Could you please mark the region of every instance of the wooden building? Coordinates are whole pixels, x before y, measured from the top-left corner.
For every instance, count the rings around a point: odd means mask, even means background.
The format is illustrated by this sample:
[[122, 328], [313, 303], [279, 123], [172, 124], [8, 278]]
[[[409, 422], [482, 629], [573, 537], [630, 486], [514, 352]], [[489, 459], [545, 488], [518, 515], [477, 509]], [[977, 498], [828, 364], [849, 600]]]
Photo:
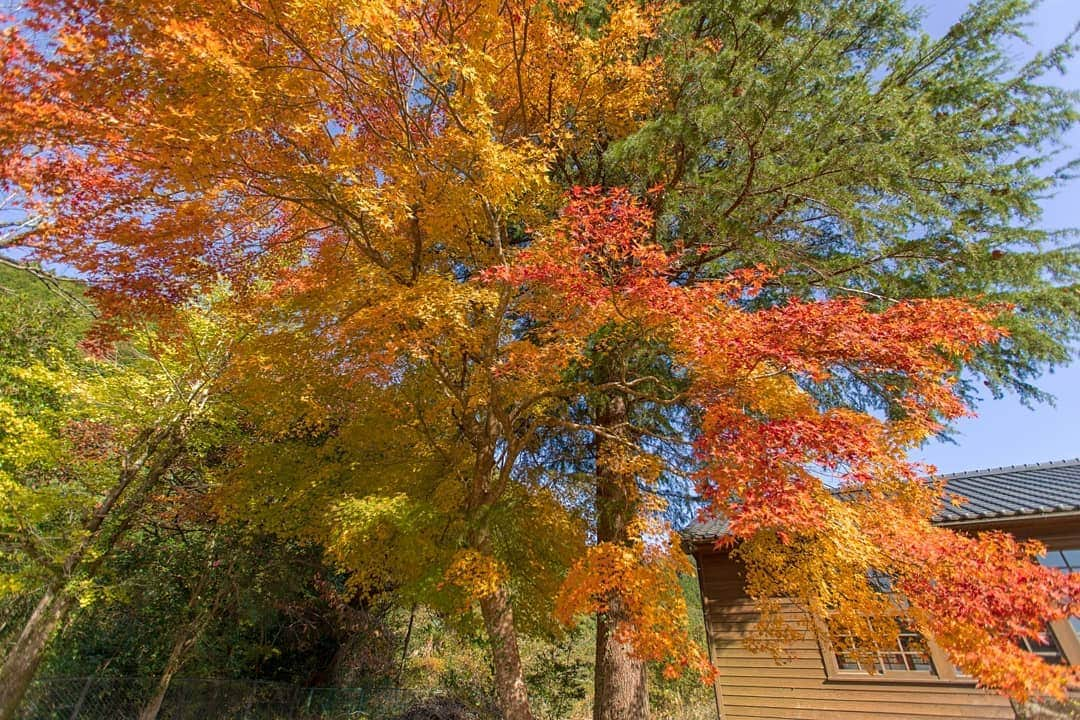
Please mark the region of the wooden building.
[[[754, 607], [743, 591], [743, 581], [738, 563], [713, 547], [726, 528], [723, 520], [694, 525], [685, 532], [699, 572], [710, 654], [720, 673], [715, 689], [718, 715], [723, 720], [747, 720], [753, 718], [816, 720], [868, 720], [872, 719], [931, 720], [962, 717], [968, 720], [1012, 719], [1019, 716], [1007, 699], [975, 687], [974, 681], [960, 673], [933, 643], [902, 634], [897, 647], [878, 653], [876, 673], [870, 674], [855, 661], [810, 637], [787, 648], [791, 659], [779, 665], [770, 655], [750, 653], [742, 642], [755, 621]], [[1070, 571], [1080, 569], [1080, 460], [963, 473], [943, 477], [949, 491], [968, 500], [963, 506], [946, 508], [936, 520], [941, 525], [972, 532], [995, 529], [1043, 541], [1049, 550], [1043, 561]], [[1028, 646], [1049, 661], [1080, 664], [1080, 621], [1055, 623], [1046, 646]], [[1044, 717], [1080, 717], [1067, 712]]]

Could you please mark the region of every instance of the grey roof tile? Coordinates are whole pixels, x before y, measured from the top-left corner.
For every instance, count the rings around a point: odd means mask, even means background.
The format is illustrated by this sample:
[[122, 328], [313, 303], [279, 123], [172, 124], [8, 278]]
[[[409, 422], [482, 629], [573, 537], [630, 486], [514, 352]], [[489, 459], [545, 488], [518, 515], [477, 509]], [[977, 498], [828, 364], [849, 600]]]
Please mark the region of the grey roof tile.
[[1018, 516], [1029, 516], [1061, 512], [1080, 511], [1080, 459], [1012, 466], [938, 476], [945, 484], [946, 492], [964, 499], [960, 506], [946, 505], [934, 520], [941, 523], [995, 519]]
[[681, 533], [683, 540], [691, 543], [704, 542], [717, 539], [727, 534], [728, 524], [727, 518], [721, 516], [704, 521], [696, 521], [685, 528]]

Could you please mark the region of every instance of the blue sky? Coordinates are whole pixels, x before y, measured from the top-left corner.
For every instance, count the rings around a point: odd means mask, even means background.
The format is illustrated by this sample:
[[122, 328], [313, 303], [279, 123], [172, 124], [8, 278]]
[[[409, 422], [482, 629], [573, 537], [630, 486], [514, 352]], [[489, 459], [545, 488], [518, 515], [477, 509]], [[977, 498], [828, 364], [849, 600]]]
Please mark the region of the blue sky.
[[[1056, 396], [1055, 406], [1039, 405], [1033, 411], [1026, 408], [1010, 395], [998, 401], [988, 397], [978, 406], [978, 418], [961, 420], [957, 425], [956, 444], [933, 442], [911, 457], [935, 464], [941, 472], [949, 472], [1080, 457], [1080, 361], [1044, 376], [1039, 386]], [[1031, 46], [1017, 44], [1013, 52], [1018, 60], [1026, 59], [1037, 49], [1048, 48], [1061, 41], [1080, 20], [1080, 2], [1076, 0], [1045, 0], [1031, 18], [1032, 24], [1028, 31]], [[1048, 228], [1080, 227], [1080, 180], [1075, 182], [1044, 203], [1044, 226]], [[939, 0], [920, 3], [927, 11], [925, 22], [927, 30], [935, 35], [944, 34], [969, 3], [961, 0]], [[1080, 60], [1073, 58], [1065, 76], [1056, 75], [1046, 78], [1049, 82], [1073, 89], [1080, 89]], [[1075, 129], [1069, 134], [1070, 156], [1080, 155], [1080, 129]]]

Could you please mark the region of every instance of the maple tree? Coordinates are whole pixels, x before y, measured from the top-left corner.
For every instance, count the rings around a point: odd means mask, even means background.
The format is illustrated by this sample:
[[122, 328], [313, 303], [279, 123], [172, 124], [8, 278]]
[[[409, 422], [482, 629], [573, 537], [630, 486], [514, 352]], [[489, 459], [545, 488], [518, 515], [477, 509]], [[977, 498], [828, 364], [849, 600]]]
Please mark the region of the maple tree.
[[[242, 345], [231, 378], [254, 440], [220, 490], [223, 510], [322, 544], [358, 587], [457, 609], [478, 606], [491, 643], [500, 707], [514, 719], [531, 717], [517, 645], [518, 624], [543, 628], [549, 616], [598, 615], [596, 717], [646, 717], [644, 660], [712, 672], [687, 638], [676, 578], [686, 567], [658, 500], [673, 478], [694, 481], [712, 509], [729, 515], [761, 600], [785, 594], [816, 610], [883, 608], [858, 579], [825, 596], [810, 576], [778, 571], [811, 552], [817, 577], [862, 577], [851, 567], [889, 571], [922, 615], [916, 619], [981, 680], [1016, 694], [1058, 690], [1067, 679], [1003, 641], [1071, 611], [1073, 588], [1027, 561], [1036, 549], [979, 539], [987, 561], [971, 568], [958, 561], [964, 540], [930, 529], [935, 493], [917, 493], [904, 452], [962, 413], [971, 391], [957, 368], [973, 368], [993, 384], [1035, 393], [1028, 380], [1042, 364], [1063, 361], [1077, 329], [1074, 252], [1038, 250], [1046, 235], [1016, 221], [1036, 217], [1035, 195], [1052, 186], [1035, 160], [1002, 161], [1012, 151], [1043, 148], [1076, 116], [1068, 100], [1035, 82], [1071, 48], [1037, 59], [1011, 79], [997, 80], [999, 41], [1018, 22], [1023, 3], [983, 3], [938, 42], [911, 37], [912, 17], [894, 2], [751, 2], [733, 20], [719, 3], [368, 1], [197, 2], [34, 0], [4, 32], [0, 81], [0, 177], [22, 207], [8, 243], [84, 274], [106, 316], [171, 315], [188, 300], [222, 284], [256, 330]], [[963, 576], [984, 578], [989, 589], [958, 610], [939, 594]], [[840, 473], [860, 491], [842, 505], [823, 489], [812, 468]], [[994, 589], [1021, 577], [1032, 591], [1023, 602], [1003, 603]], [[996, 665], [981, 664], [972, 649], [993, 631]]]
[[[1002, 318], [1011, 333], [1003, 341], [980, 347], [968, 361], [957, 387], [969, 401], [985, 383], [995, 395], [1008, 388], [1026, 398], [1043, 398], [1034, 381], [1043, 366], [1067, 362], [1077, 331], [1077, 254], [1062, 235], [1040, 229], [1038, 197], [1058, 186], [1062, 177], [1053, 163], [1062, 130], [1076, 123], [1075, 97], [1042, 81], [1047, 72], [1062, 71], [1076, 48], [1073, 38], [1015, 68], [1006, 47], [1023, 29], [1026, 3], [982, 2], [974, 4], [944, 36], [930, 37], [919, 30], [920, 15], [905, 4], [888, 2], [754, 2], [737, 4], [707, 1], [682, 3], [669, 17], [653, 46], [665, 61], [659, 109], [637, 133], [617, 142], [583, 173], [561, 175], [583, 185], [622, 183], [645, 193], [657, 217], [654, 239], [667, 246], [675, 242], [702, 250], [686, 259], [677, 282], [725, 275], [738, 268], [760, 263], [789, 269], [781, 281], [765, 284], [761, 298], [862, 296], [872, 300], [954, 296], [1015, 302], [1015, 311]], [[890, 378], [839, 372], [810, 390], [823, 402], [890, 414], [899, 412], [888, 389]], [[631, 698], [625, 718], [645, 715]], [[615, 367], [634, 353], [611, 361]]]
[[[225, 279], [241, 294], [257, 292], [269, 277], [272, 295], [318, 297], [322, 308], [342, 297], [353, 306], [336, 330], [348, 341], [356, 374], [386, 375], [401, 358], [430, 361], [437, 381], [451, 395], [461, 431], [474, 450], [465, 478], [472, 512], [481, 513], [501, 497], [522, 444], [514, 435], [528, 419], [528, 395], [517, 389], [503, 399], [503, 388], [490, 380], [488, 345], [502, 330], [498, 294], [460, 281], [460, 275], [498, 260], [513, 240], [514, 228], [543, 209], [550, 157], [591, 151], [590, 129], [633, 125], [649, 89], [650, 66], [633, 57], [654, 18], [636, 2], [612, 8], [600, 33], [591, 30], [593, 12], [585, 7], [510, 6], [487, 3], [319, 3], [223, 5], [125, 4], [30, 4], [28, 27], [47, 27], [57, 41], [55, 55], [9, 37], [12, 58], [4, 86], [17, 94], [13, 137], [32, 123], [39, 128], [32, 141], [12, 140], [5, 168], [27, 194], [27, 211], [50, 218], [27, 244], [93, 278], [104, 309], [120, 312], [132, 303], [159, 312], [200, 286]], [[501, 590], [478, 597], [492, 636], [501, 704], [512, 717], [528, 716], [509, 600]], [[490, 557], [488, 532], [481, 523], [462, 543]]]
[[[872, 300], [935, 297], [987, 298], [1015, 303], [1015, 311], [1002, 318], [1010, 332], [1003, 341], [980, 347], [968, 361], [956, 387], [970, 401], [986, 383], [995, 395], [1010, 389], [1025, 398], [1043, 398], [1034, 380], [1044, 366], [1067, 362], [1077, 335], [1077, 253], [1065, 236], [1039, 227], [1039, 197], [1059, 186], [1066, 163], [1055, 166], [1062, 130], [1076, 124], [1076, 97], [1044, 81], [1046, 73], [1061, 72], [1076, 50], [1074, 37], [1016, 67], [1010, 46], [1024, 30], [1026, 2], [975, 2], [944, 35], [933, 37], [921, 31], [919, 11], [904, 3], [811, 1], [730, 3], [707, 1], [682, 3], [669, 17], [654, 48], [664, 57], [662, 103], [640, 131], [612, 145], [599, 164], [574, 181], [584, 185], [621, 183], [649, 194], [649, 204], [656, 214], [655, 240], [667, 246], [676, 241], [702, 251], [686, 259], [679, 281], [723, 276], [738, 268], [760, 263], [789, 269], [781, 281], [765, 285], [761, 298], [862, 296]], [[888, 377], [840, 372], [810, 390], [822, 403], [896, 414]], [[623, 717], [644, 716], [637, 706]]]
[[[699, 463], [693, 477], [713, 512], [729, 518], [729, 542], [745, 541], [738, 551], [751, 568], [749, 591], [767, 603], [778, 597], [793, 598], [810, 610], [810, 617], [830, 617], [834, 627], [874, 648], [898, 626], [864, 621], [889, 603], [872, 586], [871, 570], [893, 576], [919, 629], [936, 638], [960, 667], [987, 684], [1022, 698], [1038, 692], [1060, 695], [1076, 677], [1073, 669], [1046, 665], [1010, 641], [1018, 637], [1040, 638], [1046, 622], [1076, 613], [1077, 579], [1033, 563], [1042, 548], [990, 533], [975, 539], [929, 525], [942, 500], [940, 486], [921, 482], [905, 453], [941, 428], [941, 422], [968, 412], [955, 388], [955, 363], [1003, 335], [994, 318], [1009, 309], [948, 299], [897, 302], [875, 310], [863, 299], [794, 300], [749, 310], [740, 301], [759, 292], [773, 274], [760, 268], [743, 269], [722, 280], [674, 285], [684, 250], [666, 251], [650, 242], [652, 220], [646, 206], [625, 192], [578, 191], [554, 229], [518, 255], [515, 265], [491, 273], [502, 282], [528, 287], [523, 308], [561, 341], [559, 354], [569, 363], [585, 357], [582, 343], [576, 359], [565, 337], [587, 338], [611, 324], [637, 326], [627, 335], [664, 339], [674, 361], [690, 373], [683, 402], [700, 410], [700, 432], [693, 439]], [[702, 659], [686, 652], [689, 643], [665, 621], [671, 595], [658, 590], [658, 573], [671, 588], [679, 546], [661, 541], [665, 528], [645, 525], [632, 529], [640, 557], [628, 563], [626, 543], [597, 543], [571, 572], [563, 589], [561, 613], [608, 608], [613, 594], [628, 608], [622, 632], [641, 657], [698, 666], [708, 678]], [[903, 414], [883, 419], [859, 411], [822, 405], [805, 389], [839, 371], [889, 375]], [[623, 456], [624, 494], [657, 477], [657, 458], [639, 444]], [[813, 469], [839, 475], [846, 497], [834, 496]], [[762, 625], [784, 624], [778, 613], [767, 613]], [[623, 377], [629, 392], [640, 378]]]

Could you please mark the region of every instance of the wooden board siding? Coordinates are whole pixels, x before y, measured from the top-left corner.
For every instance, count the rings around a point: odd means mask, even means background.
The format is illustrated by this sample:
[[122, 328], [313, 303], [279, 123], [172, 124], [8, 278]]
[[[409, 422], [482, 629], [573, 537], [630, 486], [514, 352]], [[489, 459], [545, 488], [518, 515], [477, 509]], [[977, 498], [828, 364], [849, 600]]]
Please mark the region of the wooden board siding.
[[930, 678], [920, 683], [874, 681], [873, 677], [861, 675], [856, 679], [828, 679], [821, 650], [813, 636], [786, 646], [792, 659], [778, 665], [769, 654], [753, 654], [742, 645], [756, 618], [752, 604], [743, 592], [743, 584], [737, 565], [724, 554], [701, 550], [697, 555], [706, 621], [713, 661], [720, 670], [717, 691], [722, 720], [769, 718], [780, 720], [944, 720], [955, 718], [970, 720], [1012, 720], [1014, 713], [1006, 698], [960, 684], [945, 684]]
[[1049, 550], [1062, 549], [1070, 549], [1080, 547], [1080, 513], [1072, 512], [1033, 517], [999, 518], [991, 520], [963, 521], [942, 524], [942, 526], [966, 533], [976, 533], [993, 530], [1010, 533], [1019, 539], [1037, 539], [1044, 543]]

